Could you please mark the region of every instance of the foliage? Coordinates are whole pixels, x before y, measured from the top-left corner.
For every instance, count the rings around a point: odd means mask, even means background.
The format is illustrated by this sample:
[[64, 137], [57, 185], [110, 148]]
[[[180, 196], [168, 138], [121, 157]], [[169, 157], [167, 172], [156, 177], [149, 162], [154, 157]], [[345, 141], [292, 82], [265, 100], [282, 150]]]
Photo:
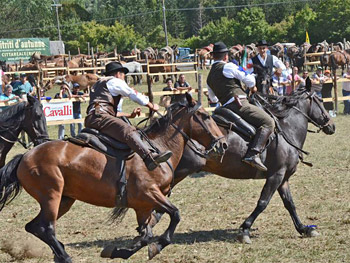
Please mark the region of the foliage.
[[[165, 0], [166, 16], [169, 44], [187, 45], [192, 48], [198, 48], [220, 40], [230, 45], [238, 43], [246, 44], [265, 38], [270, 42], [295, 42], [301, 45], [305, 40], [305, 31], [308, 30], [312, 44], [326, 39], [329, 43], [341, 41], [345, 38], [350, 39], [350, 0], [324, 0], [304, 2], [285, 2], [281, 5], [279, 0]], [[87, 42], [92, 46], [108, 51], [118, 45], [118, 50], [128, 49], [136, 46], [142, 48], [148, 46], [161, 47], [165, 46], [165, 37], [163, 25], [162, 1], [152, 0], [135, 0], [131, 2], [127, 0], [59, 0], [63, 7], [58, 9], [62, 39], [66, 42], [66, 47], [76, 50], [79, 46], [82, 52], [86, 52]], [[48, 37], [52, 40], [58, 40], [56, 9], [51, 7], [53, 0], [3, 0], [0, 6], [0, 38], [41, 37]]]

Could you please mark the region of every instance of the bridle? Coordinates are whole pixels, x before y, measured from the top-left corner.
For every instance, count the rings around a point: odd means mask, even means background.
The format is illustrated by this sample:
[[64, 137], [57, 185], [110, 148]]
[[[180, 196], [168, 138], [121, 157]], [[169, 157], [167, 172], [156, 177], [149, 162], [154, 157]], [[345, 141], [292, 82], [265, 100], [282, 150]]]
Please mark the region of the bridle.
[[[319, 133], [324, 127], [328, 126], [331, 120], [324, 112], [320, 104], [321, 98], [320, 98], [315, 94], [317, 93], [312, 93], [306, 92], [307, 96], [307, 98], [309, 98], [311, 102], [310, 105], [309, 113], [307, 114], [306, 114], [297, 107], [295, 106], [291, 107], [301, 113], [306, 119], [318, 128], [318, 130], [314, 133]], [[312, 109], [312, 104], [313, 100], [318, 107], [319, 107], [322, 114], [323, 119], [325, 120], [324, 123], [325, 124], [319, 124], [313, 120], [309, 117], [311, 109]], [[314, 131], [309, 131], [312, 132]]]
[[[198, 116], [194, 113], [199, 110], [202, 106], [200, 103], [197, 103], [195, 107], [193, 108], [191, 118], [193, 117], [195, 120], [199, 122], [199, 123], [207, 134], [209, 135], [211, 139], [211, 143], [209, 148], [204, 151], [196, 146], [196, 145], [192, 139], [183, 132], [173, 123], [171, 125], [182, 134], [187, 141], [191, 143], [192, 144], [187, 144], [190, 149], [191, 149], [200, 156], [204, 158], [206, 158], [212, 151], [216, 152], [216, 148], [217, 144], [224, 136], [215, 137], [209, 130], [209, 129], [202, 119], [198, 118]], [[210, 118], [209, 114], [208, 117]]]
[[[205, 131], [210, 137], [211, 139], [211, 143], [208, 149], [203, 150], [197, 146], [193, 139], [192, 139], [185, 133], [175, 124], [172, 122], [170, 122], [170, 125], [182, 135], [187, 141], [187, 146], [197, 154], [202, 157], [205, 158], [212, 152], [217, 152], [216, 147], [217, 149], [217, 144], [224, 136], [215, 137], [209, 130], [209, 129], [205, 123], [199, 118], [194, 114], [203, 106], [199, 103], [197, 103], [193, 108], [191, 111], [191, 117], [195, 118], [200, 124]], [[161, 113], [157, 111], [157, 114], [161, 116], [161, 117], [165, 117]], [[226, 149], [225, 148], [221, 156], [223, 156]], [[147, 138], [146, 134], [144, 137]], [[151, 144], [150, 140], [149, 143]], [[210, 117], [209, 114], [208, 117]]]
[[[7, 131], [6, 129], [6, 133], [11, 135], [13, 139], [9, 139], [5, 137], [0, 134], [0, 138], [5, 141], [9, 143], [14, 144], [17, 142], [18, 142], [26, 149], [28, 149], [27, 145], [16, 136], [12, 130], [8, 129]], [[40, 144], [41, 142], [49, 140], [49, 136], [48, 135], [38, 134], [35, 128], [33, 128], [33, 130], [35, 134], [35, 138], [33, 139], [31, 138], [35, 146]], [[24, 130], [24, 124], [23, 126], [24, 120], [22, 120], [20, 126], [18, 127], [20, 130]], [[23, 109], [24, 111], [28, 110], [32, 110], [33, 106], [30, 106]]]

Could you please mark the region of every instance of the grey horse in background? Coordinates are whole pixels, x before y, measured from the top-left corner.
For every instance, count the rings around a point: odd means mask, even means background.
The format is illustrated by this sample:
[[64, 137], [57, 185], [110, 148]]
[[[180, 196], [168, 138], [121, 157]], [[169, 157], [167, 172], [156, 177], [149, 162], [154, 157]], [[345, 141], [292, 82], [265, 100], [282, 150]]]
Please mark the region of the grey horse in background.
[[126, 76], [126, 81], [129, 85], [130, 81], [128, 79], [128, 75], [131, 75], [133, 79], [134, 83], [134, 85], [138, 84], [142, 84], [142, 75], [133, 75], [133, 73], [140, 74], [138, 73], [143, 73], [142, 66], [139, 62], [133, 61], [132, 62], [128, 62], [124, 64], [123, 63], [123, 68], [124, 67], [128, 68], [129, 72]]

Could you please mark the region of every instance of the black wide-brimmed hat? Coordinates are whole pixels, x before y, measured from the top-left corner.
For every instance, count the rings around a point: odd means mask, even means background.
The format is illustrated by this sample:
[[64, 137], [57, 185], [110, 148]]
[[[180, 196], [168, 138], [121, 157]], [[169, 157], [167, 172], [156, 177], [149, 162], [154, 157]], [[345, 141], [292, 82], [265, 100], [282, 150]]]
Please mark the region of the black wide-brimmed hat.
[[216, 42], [214, 45], [212, 53], [221, 53], [228, 52], [227, 46], [222, 42], [220, 41], [221, 42]]
[[130, 71], [127, 68], [123, 67], [121, 63], [117, 62], [111, 62], [107, 64], [105, 68], [105, 72], [104, 75], [108, 76], [109, 75], [112, 73], [119, 71], [124, 72], [122, 73], [126, 74]]
[[256, 46], [258, 47], [261, 46], [269, 46], [269, 45], [266, 40], [261, 40], [259, 41], [258, 42]]

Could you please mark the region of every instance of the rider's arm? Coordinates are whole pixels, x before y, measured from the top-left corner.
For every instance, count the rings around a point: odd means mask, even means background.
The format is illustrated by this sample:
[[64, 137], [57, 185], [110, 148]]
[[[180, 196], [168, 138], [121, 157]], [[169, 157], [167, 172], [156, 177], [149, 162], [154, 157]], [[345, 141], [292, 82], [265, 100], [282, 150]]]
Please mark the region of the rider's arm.
[[235, 78], [243, 82], [248, 88], [252, 88], [255, 86], [256, 82], [255, 78], [253, 75], [249, 74], [242, 70], [240, 70], [238, 66], [232, 63], [226, 63], [223, 70], [223, 75], [227, 78]]
[[276, 68], [280, 68], [283, 70], [281, 71], [286, 70], [286, 68], [283, 62], [276, 57], [277, 56], [272, 55], [273, 61], [273, 66]]
[[149, 98], [146, 96], [129, 87], [126, 82], [120, 79], [114, 78], [113, 78], [107, 82], [107, 87], [112, 96], [116, 96], [120, 95], [124, 97], [128, 97], [135, 102], [143, 106], [147, 106], [149, 102]]
[[209, 99], [210, 102], [214, 103], [218, 103], [219, 101], [217, 97], [215, 95], [212, 89], [207, 85], [208, 90], [208, 94], [207, 95]]

